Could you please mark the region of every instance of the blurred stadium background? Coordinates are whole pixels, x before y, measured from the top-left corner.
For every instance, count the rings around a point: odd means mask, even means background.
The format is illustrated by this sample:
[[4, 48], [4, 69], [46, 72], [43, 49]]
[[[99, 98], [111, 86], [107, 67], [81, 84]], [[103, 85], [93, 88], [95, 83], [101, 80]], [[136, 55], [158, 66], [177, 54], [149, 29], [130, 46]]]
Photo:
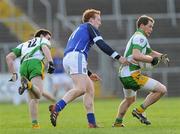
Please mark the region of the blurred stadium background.
[[[46, 28], [53, 33], [53, 45], [54, 49], [59, 48], [63, 52], [67, 40], [70, 34], [81, 21], [81, 16], [84, 10], [88, 8], [93, 8], [101, 10], [102, 14], [102, 25], [100, 29], [101, 33], [110, 46], [117, 50], [122, 54], [125, 48], [126, 43], [130, 36], [134, 33], [136, 20], [139, 16], [144, 14], [152, 16], [155, 20], [154, 32], [150, 38], [150, 43], [152, 48], [163, 53], [167, 53], [171, 61], [169, 67], [161, 65], [159, 68], [147, 73], [154, 78], [165, 84], [168, 88], [168, 92], [167, 97], [180, 96], [180, 52], [180, 0], [0, 0], [0, 101], [10, 101], [12, 96], [9, 83], [7, 82], [10, 75], [8, 72], [5, 60], [5, 56], [11, 49], [20, 43], [29, 39], [38, 28]], [[118, 70], [119, 64], [110, 59], [110, 58], [98, 50], [98, 48], [94, 47], [89, 54], [89, 67], [93, 72], [97, 72], [102, 78], [101, 83], [95, 83], [96, 89], [96, 97], [109, 97], [111, 96], [122, 97], [122, 86], [118, 79]], [[51, 83], [48, 76], [45, 81], [45, 85], [50, 92], [51, 89]], [[145, 95], [141, 93], [138, 95], [142, 96]]]

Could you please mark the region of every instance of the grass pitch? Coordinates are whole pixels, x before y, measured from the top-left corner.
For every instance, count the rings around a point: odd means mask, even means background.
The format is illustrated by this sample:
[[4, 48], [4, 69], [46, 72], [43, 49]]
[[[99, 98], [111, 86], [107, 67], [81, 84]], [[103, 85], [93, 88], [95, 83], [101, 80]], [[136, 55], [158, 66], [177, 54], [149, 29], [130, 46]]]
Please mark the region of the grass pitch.
[[88, 129], [87, 126], [86, 115], [85, 110], [83, 106], [82, 101], [70, 103], [60, 114], [58, 118], [57, 125], [55, 128], [51, 126], [49, 118], [49, 114], [48, 107], [50, 103], [45, 103], [41, 102], [39, 108], [39, 121], [42, 129], [36, 130], [31, 130], [31, 121], [29, 115], [28, 108], [27, 104], [23, 104], [18, 106], [14, 106], [11, 104], [0, 104], [0, 134], [20, 134], [24, 133], [47, 134], [53, 133], [54, 134], [58, 133], [59, 134], [86, 134], [90, 133], [97, 134], [120, 134], [118, 133], [128, 134], [180, 134], [180, 98], [163, 98], [158, 102], [150, 107], [150, 108], [146, 110], [146, 114], [152, 123], [152, 125], [148, 126], [140, 123], [137, 119], [132, 117], [131, 112], [133, 108], [141, 104], [142, 100], [140, 99], [133, 105], [131, 106], [126, 115], [124, 120], [125, 128], [112, 128], [111, 126], [115, 119], [116, 114], [118, 106], [121, 100], [119, 99], [113, 99], [95, 100], [95, 108], [96, 118], [96, 122], [105, 128], [92, 129]]

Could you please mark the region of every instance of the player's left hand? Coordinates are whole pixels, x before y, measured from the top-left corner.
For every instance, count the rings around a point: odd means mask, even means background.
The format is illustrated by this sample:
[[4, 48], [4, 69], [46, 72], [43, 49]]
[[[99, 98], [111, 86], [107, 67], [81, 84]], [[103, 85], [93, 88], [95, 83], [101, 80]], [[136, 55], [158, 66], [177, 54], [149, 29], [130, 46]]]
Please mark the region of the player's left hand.
[[169, 67], [169, 63], [170, 61], [167, 54], [162, 54], [160, 57], [160, 61], [163, 62], [163, 63], [168, 65]]
[[92, 81], [97, 81], [101, 80], [101, 79], [97, 74], [93, 73], [89, 76]]
[[13, 73], [11, 79], [9, 81], [13, 82], [17, 81], [18, 77], [18, 74], [17, 73]]

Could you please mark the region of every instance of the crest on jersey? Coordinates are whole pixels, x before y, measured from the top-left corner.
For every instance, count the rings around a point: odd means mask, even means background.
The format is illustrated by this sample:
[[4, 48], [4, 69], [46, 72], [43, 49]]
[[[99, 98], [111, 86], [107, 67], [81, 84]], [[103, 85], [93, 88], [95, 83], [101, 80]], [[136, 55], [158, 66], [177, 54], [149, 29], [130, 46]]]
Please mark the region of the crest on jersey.
[[142, 37], [140, 40], [140, 43], [143, 43], [144, 41], [144, 39]]

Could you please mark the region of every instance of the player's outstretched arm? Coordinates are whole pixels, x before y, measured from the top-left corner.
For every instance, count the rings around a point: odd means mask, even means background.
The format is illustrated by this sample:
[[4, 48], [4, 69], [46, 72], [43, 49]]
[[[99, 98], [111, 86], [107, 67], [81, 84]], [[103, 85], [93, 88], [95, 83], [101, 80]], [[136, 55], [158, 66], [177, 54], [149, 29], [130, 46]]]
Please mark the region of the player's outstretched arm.
[[89, 23], [88, 28], [89, 32], [92, 39], [93, 39], [94, 43], [96, 43], [99, 48], [105, 53], [114, 59], [120, 60], [119, 61], [119, 62], [126, 65], [129, 64], [128, 60], [125, 58], [121, 56], [115, 51], [105, 42], [97, 29], [90, 24]]
[[42, 50], [48, 62], [53, 61], [50, 50], [47, 45], [43, 45], [42, 48]]

